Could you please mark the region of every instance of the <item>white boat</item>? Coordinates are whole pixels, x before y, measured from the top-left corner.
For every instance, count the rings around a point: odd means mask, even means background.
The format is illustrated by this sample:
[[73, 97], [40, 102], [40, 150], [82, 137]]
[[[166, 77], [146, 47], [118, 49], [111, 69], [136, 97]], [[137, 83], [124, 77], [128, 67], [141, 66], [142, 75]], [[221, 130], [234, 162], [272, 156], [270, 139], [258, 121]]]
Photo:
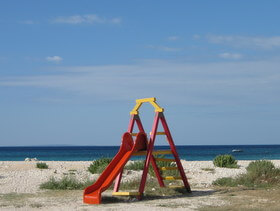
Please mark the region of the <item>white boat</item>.
[[243, 152], [243, 150], [239, 149], [233, 149], [232, 152]]

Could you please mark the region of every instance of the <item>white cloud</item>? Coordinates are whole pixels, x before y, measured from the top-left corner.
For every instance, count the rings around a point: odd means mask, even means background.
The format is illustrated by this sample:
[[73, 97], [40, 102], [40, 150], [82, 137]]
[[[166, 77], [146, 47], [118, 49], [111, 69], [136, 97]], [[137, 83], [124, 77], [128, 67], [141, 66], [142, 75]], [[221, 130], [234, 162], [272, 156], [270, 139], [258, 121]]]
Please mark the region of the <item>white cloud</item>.
[[219, 57], [226, 59], [241, 59], [242, 57], [242, 55], [237, 53], [231, 53], [225, 52], [220, 54], [219, 53]]
[[208, 37], [207, 35], [207, 40], [212, 43], [228, 45], [236, 47], [245, 47], [256, 48], [267, 49], [280, 48], [280, 36], [266, 37], [260, 37], [254, 36], [256, 37], [250, 36], [225, 36], [213, 35], [209, 35]]
[[82, 15], [66, 16], [57, 17], [51, 21], [52, 23], [71, 24], [80, 24], [84, 23], [91, 24], [101, 24], [105, 23], [120, 24], [121, 22], [121, 18], [113, 18], [109, 19], [104, 17], [101, 17], [95, 14], [90, 14], [86, 15]]
[[64, 91], [80, 98], [91, 99], [103, 101], [107, 99], [114, 100], [128, 100], [152, 96], [156, 96], [165, 101], [174, 102], [187, 105], [222, 105], [233, 106], [262, 105], [266, 104], [279, 106], [280, 100], [278, 96], [280, 92], [280, 75], [279, 71], [280, 61], [232, 62], [208, 63], [180, 63], [172, 62], [157, 61], [153, 62], [128, 65], [82, 66], [74, 67], [57, 67], [56, 70], [64, 71], [59, 74], [35, 76], [0, 78], [0, 86], [49, 88], [54, 90]]
[[61, 62], [63, 59], [62, 57], [58, 56], [49, 56], [45, 58], [48, 62], [52, 62], [57, 63]]
[[175, 41], [179, 39], [179, 37], [177, 36], [170, 36], [169, 35], [168, 40], [173, 41]]

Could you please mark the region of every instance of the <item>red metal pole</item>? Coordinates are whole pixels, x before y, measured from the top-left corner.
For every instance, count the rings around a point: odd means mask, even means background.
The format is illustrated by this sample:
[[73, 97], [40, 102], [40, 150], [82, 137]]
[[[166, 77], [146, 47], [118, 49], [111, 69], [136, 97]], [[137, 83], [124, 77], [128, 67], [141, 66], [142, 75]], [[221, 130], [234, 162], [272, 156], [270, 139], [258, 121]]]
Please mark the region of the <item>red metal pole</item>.
[[[122, 169], [118, 175], [115, 180], [114, 189], [113, 191], [116, 192], [120, 191], [119, 190], [120, 185], [123, 171]], [[138, 117], [139, 119], [138, 115], [132, 115], [129, 122], [128, 131], [126, 132], [132, 133], [135, 121], [136, 119], [136, 122]], [[139, 125], [138, 126], [139, 128]], [[139, 129], [140, 131], [140, 128]]]
[[152, 132], [148, 146], [147, 153], [147, 154], [144, 167], [140, 184], [139, 191], [140, 194], [139, 199], [141, 199], [142, 198], [145, 187], [146, 179], [147, 179], [147, 175], [151, 158], [152, 157], [152, 153], [156, 136], [157, 129], [159, 120], [159, 114], [160, 113], [156, 112], [153, 125]]
[[165, 185], [162, 178], [159, 170], [157, 166], [156, 161], [153, 155], [151, 155], [151, 160], [152, 166], [154, 170], [156, 176], [159, 183], [160, 187], [165, 187]]
[[[156, 163], [155, 159], [153, 155], [151, 155], [151, 160], [152, 166], [154, 170], [156, 176], [158, 180], [160, 187], [164, 187], [165, 186], [163, 181], [159, 170]], [[140, 132], [145, 132], [141, 120], [139, 116], [137, 116], [136, 121], [138, 127]]]
[[127, 132], [132, 133], [134, 126], [135, 120], [137, 119], [138, 115], [132, 115], [130, 119]]
[[159, 119], [161, 120], [162, 125], [167, 137], [170, 147], [171, 150], [173, 154], [178, 168], [183, 181], [184, 185], [188, 192], [191, 192], [191, 189], [186, 176], [178, 154], [173, 140], [171, 134], [164, 116], [163, 113], [160, 113]]
[[139, 131], [140, 132], [145, 132], [144, 128], [141, 121], [140, 117], [137, 115], [135, 118], [135, 120], [137, 124]]

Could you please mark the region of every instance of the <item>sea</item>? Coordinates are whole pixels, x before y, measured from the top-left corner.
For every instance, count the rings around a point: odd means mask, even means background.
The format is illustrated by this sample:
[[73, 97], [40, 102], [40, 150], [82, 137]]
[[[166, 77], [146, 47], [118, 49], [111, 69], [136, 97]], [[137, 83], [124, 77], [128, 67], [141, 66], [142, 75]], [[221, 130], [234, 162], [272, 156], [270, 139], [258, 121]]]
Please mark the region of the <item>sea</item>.
[[[119, 146], [31, 146], [25, 147], [0, 147], [0, 161], [23, 161], [27, 158], [36, 158], [42, 161], [91, 161], [103, 157], [114, 157], [119, 150]], [[180, 159], [191, 161], [206, 161], [213, 160], [217, 155], [226, 154], [231, 154], [238, 160], [263, 160], [261, 159], [271, 160], [280, 159], [280, 145], [196, 145], [198, 146], [180, 145], [176, 146]], [[169, 146], [155, 146], [155, 150], [165, 150], [169, 149]], [[141, 159], [145, 159], [145, 156], [134, 156], [132, 160]], [[166, 155], [165, 157], [170, 157], [170, 155]]]

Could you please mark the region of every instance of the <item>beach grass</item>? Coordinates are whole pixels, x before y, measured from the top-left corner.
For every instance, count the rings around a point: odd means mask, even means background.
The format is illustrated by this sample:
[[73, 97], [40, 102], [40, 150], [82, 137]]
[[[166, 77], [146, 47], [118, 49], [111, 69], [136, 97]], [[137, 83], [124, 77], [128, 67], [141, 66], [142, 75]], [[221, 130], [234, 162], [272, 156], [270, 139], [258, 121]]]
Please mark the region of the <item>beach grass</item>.
[[53, 177], [51, 177], [48, 181], [43, 183], [40, 185], [40, 189], [44, 189], [59, 190], [81, 190], [87, 187], [88, 186], [93, 184], [93, 181], [89, 180], [87, 180], [83, 182], [78, 181], [74, 176], [70, 176], [68, 175], [66, 176], [65, 176], [60, 179], [56, 179]]
[[246, 169], [247, 170], [246, 174], [242, 174], [235, 178], [229, 177], [220, 178], [214, 181], [212, 185], [221, 186], [234, 187], [238, 186], [242, 186], [254, 188], [268, 188], [276, 186], [280, 186], [280, 169], [275, 167], [273, 163], [270, 161], [263, 160], [259, 161], [254, 161], [250, 163]]
[[99, 159], [98, 159], [92, 162], [88, 168], [89, 169], [87, 170], [93, 174], [99, 174], [103, 172], [104, 170], [109, 164], [112, 160], [113, 159], [109, 158], [104, 157]]
[[[158, 168], [159, 168], [160, 174], [163, 176], [179, 176], [179, 171], [173, 170], [166, 170], [164, 171], [160, 169], [163, 167], [176, 167], [176, 163], [174, 162], [161, 161], [157, 161], [156, 163]], [[128, 170], [140, 171], [144, 169], [145, 160], [137, 160], [139, 161], [134, 161], [125, 166], [125, 169]], [[149, 174], [154, 177], [155, 177], [155, 173], [151, 165], [149, 167]], [[159, 158], [164, 158], [164, 156], [160, 156]]]

